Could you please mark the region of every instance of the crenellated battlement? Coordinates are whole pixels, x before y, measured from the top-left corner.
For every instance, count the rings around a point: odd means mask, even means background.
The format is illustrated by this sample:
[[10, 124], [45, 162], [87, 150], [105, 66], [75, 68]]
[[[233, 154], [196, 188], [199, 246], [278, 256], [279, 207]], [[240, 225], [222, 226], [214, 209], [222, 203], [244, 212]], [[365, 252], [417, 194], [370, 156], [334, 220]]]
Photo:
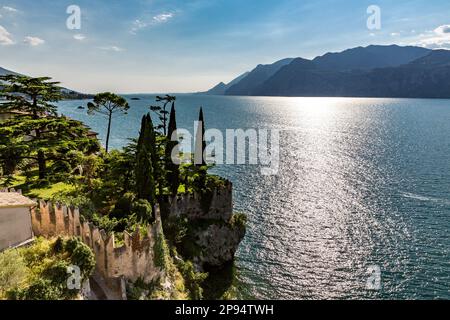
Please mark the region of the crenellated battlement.
[[132, 234], [125, 232], [124, 237], [123, 245], [116, 246], [113, 234], [108, 234], [103, 230], [99, 229], [91, 223], [82, 220], [78, 209], [43, 201], [39, 201], [38, 206], [32, 210], [32, 221], [33, 231], [36, 236], [52, 237], [57, 236], [71, 236], [78, 237], [93, 250], [96, 258], [96, 270], [104, 279], [109, 280], [120, 278], [122, 277], [128, 280], [134, 281], [140, 278], [147, 282], [149, 282], [161, 276], [163, 272], [160, 268], [155, 266], [154, 261], [154, 253], [153, 248], [156, 240], [160, 233], [158, 231], [161, 226], [161, 221], [159, 208], [157, 206], [155, 214], [156, 220], [152, 225], [148, 227], [146, 236], [142, 237], [139, 228]]
[[[117, 246], [113, 234], [108, 234], [105, 230], [101, 230], [91, 223], [84, 220], [78, 209], [40, 200], [31, 211], [31, 219], [34, 236], [52, 237], [63, 236], [78, 237], [93, 250], [96, 260], [96, 275], [101, 276], [109, 288], [117, 288], [117, 284], [127, 280], [134, 281], [141, 279], [147, 283], [159, 278], [163, 278], [165, 274], [161, 267], [156, 265], [154, 248], [156, 242], [160, 241], [159, 237], [163, 236], [160, 210], [159, 206], [155, 206], [155, 222], [149, 226], [143, 236], [139, 228], [131, 234], [125, 232], [122, 244]], [[228, 181], [221, 187], [209, 193], [207, 200], [203, 199], [199, 193], [183, 194], [167, 199], [169, 217], [187, 216], [191, 220], [221, 220], [227, 222], [231, 219], [233, 212], [232, 183]], [[208, 204], [207, 209], [202, 204], [205, 200]], [[117, 291], [123, 295], [123, 288]], [[20, 192], [20, 190], [8, 190], [12, 192]]]

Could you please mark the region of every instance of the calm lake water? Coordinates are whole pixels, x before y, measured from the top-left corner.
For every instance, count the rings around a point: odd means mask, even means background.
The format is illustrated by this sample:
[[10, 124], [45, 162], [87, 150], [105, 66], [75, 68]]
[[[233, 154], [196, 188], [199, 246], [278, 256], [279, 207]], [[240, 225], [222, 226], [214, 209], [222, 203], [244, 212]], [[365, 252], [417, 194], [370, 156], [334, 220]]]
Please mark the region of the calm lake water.
[[[368, 99], [333, 98], [276, 98], [179, 95], [177, 99], [177, 126], [193, 130], [193, 121], [197, 119], [199, 105], [204, 107], [206, 128], [228, 129], [243, 128], [273, 128], [281, 130], [280, 167], [278, 176], [262, 176], [258, 166], [244, 165], [218, 165], [213, 171], [231, 180], [234, 184], [235, 210], [249, 214], [248, 232], [237, 254], [240, 292], [244, 298], [305, 299], [413, 299], [450, 298], [450, 100]], [[154, 102], [154, 95], [133, 95], [141, 97], [139, 101], [129, 100], [131, 107], [128, 116], [114, 118], [111, 143], [114, 148], [119, 148], [127, 144], [127, 139], [138, 135], [141, 117]], [[86, 110], [77, 110], [78, 105], [86, 105], [86, 101], [68, 101], [60, 103], [60, 112], [83, 121], [104, 137], [107, 122], [99, 116], [86, 116]], [[368, 268], [374, 265], [381, 269], [381, 290], [373, 291], [367, 289]]]

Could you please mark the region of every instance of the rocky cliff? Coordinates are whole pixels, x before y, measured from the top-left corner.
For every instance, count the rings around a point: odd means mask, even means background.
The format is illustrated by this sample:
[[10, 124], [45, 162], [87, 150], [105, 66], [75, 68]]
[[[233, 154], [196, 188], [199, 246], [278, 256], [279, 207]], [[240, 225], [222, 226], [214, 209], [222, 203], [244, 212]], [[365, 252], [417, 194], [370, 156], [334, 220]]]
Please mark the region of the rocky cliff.
[[227, 181], [225, 185], [214, 190], [209, 195], [193, 194], [180, 195], [169, 200], [169, 213], [164, 224], [164, 229], [169, 239], [172, 239], [181, 254], [201, 267], [206, 265], [213, 266], [221, 266], [233, 260], [240, 243], [244, 237], [246, 231], [245, 227], [246, 219], [245, 215], [233, 213], [232, 184]]

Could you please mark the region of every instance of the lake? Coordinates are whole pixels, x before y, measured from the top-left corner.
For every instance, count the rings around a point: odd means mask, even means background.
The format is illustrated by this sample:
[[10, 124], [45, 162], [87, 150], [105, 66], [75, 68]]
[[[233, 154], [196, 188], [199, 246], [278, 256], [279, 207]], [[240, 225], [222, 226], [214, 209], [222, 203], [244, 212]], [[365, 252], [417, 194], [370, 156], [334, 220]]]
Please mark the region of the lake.
[[[177, 127], [193, 130], [193, 123], [198, 117], [198, 107], [203, 106], [206, 128], [228, 129], [269, 128], [280, 130], [280, 168], [277, 176], [262, 176], [258, 165], [221, 165], [212, 170], [234, 182], [235, 211], [246, 212], [249, 218], [247, 234], [237, 254], [237, 265], [240, 294], [245, 298], [267, 299], [415, 299], [450, 298], [450, 100], [319, 98], [235, 97], [190, 95], [177, 95]], [[138, 135], [142, 115], [149, 111], [148, 106], [155, 104], [153, 95], [127, 95], [131, 106], [128, 115], [113, 118], [111, 147], [120, 148], [128, 143], [128, 139]], [[98, 132], [103, 140], [106, 132], [106, 120], [100, 116], [88, 116], [85, 110], [76, 109], [80, 105], [86, 105], [87, 101], [64, 101], [59, 104], [61, 113], [84, 122]], [[374, 284], [374, 279], [379, 280], [380, 288], [367, 287], [368, 283]], [[130, 99], [139, 96], [138, 102]]]

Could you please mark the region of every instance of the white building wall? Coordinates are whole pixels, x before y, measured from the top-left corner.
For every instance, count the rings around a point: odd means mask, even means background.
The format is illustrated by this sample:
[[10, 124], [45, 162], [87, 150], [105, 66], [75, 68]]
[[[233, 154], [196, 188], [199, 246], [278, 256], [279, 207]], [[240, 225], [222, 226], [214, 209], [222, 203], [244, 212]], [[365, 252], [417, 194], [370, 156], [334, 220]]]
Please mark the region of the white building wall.
[[17, 208], [0, 208], [0, 251], [12, 246], [19, 244], [32, 238], [33, 237], [31, 221], [30, 209], [27, 207], [21, 207]]

